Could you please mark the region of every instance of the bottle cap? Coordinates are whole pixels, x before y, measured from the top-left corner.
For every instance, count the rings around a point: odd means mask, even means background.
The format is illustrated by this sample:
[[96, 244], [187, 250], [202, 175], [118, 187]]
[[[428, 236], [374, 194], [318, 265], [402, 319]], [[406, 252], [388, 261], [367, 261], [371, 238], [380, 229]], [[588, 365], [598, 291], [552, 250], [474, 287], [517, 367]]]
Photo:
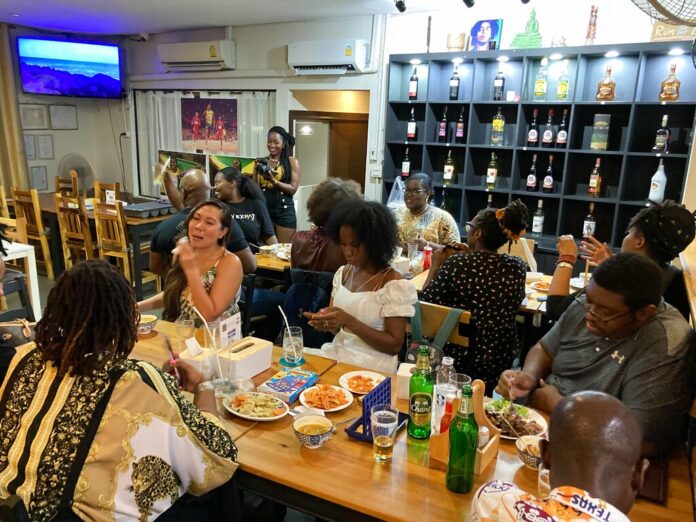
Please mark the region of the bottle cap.
[[442, 358], [442, 365], [453, 365], [453, 361], [454, 362], [452, 357], [446, 357], [448, 356]]

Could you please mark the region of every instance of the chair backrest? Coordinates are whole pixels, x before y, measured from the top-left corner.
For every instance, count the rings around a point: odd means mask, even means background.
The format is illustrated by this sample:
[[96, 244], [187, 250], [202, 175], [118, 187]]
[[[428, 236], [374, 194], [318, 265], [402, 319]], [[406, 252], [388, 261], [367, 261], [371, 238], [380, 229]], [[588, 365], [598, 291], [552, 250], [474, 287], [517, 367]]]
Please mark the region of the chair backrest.
[[94, 214], [96, 225], [98, 245], [100, 250], [100, 256], [102, 250], [108, 251], [112, 253], [128, 253], [128, 241], [125, 217], [123, 211], [122, 203], [118, 201], [114, 204], [109, 204], [99, 201], [95, 201], [94, 206]]
[[6, 192], [3, 185], [0, 185], [0, 217], [5, 218], [10, 218], [9, 208], [7, 201]]
[[[533, 239], [525, 238], [521, 238], [517, 241], [512, 243], [509, 255], [520, 258], [528, 264], [531, 272], [537, 272], [537, 263], [534, 257], [535, 246], [536, 244]], [[498, 250], [498, 253], [504, 254], [508, 254], [508, 247], [507, 243]]]
[[253, 298], [255, 286], [255, 274], [245, 274], [242, 281], [243, 291], [238, 303], [242, 312], [242, 334], [246, 336], [250, 335], [251, 322], [253, 303]]
[[79, 196], [78, 178], [78, 174], [76, 170], [72, 169], [70, 171], [70, 178], [62, 178], [56, 175], [55, 182], [55, 192], [62, 195], [75, 198]]
[[66, 267], [72, 266], [72, 252], [75, 250], [84, 250], [87, 259], [92, 259], [94, 256], [94, 245], [85, 206], [84, 197], [74, 198], [57, 194], [54, 194], [63, 250]]
[[[426, 337], [431, 338], [435, 338], [449, 313], [451, 308], [444, 306], [420, 301], [421, 317], [421, 333]], [[466, 331], [471, 321], [471, 313], [463, 310], [459, 317], [457, 326], [453, 328], [447, 341], [465, 347], [469, 346], [469, 338], [459, 332], [463, 325]]]
[[17, 319], [26, 319], [31, 322], [35, 322], [35, 318], [24, 274], [12, 270], [6, 272], [3, 282], [3, 291], [5, 296], [9, 295], [13, 293], [18, 293], [21, 306], [20, 308], [10, 310], [0, 313], [0, 322], [11, 321]]
[[28, 191], [24, 191], [13, 189], [13, 193], [16, 217], [26, 218], [26, 232], [28, 238], [37, 239], [45, 233], [45, 230], [42, 219], [38, 193], [37, 189], [31, 189]]
[[113, 191], [115, 194], [115, 199], [117, 200], [121, 199], [120, 182], [110, 183], [102, 183], [98, 181], [94, 181], [94, 196], [96, 201], [106, 202], [106, 190]]
[[317, 331], [308, 324], [308, 320], [303, 316], [303, 312], [317, 312], [322, 308], [328, 306], [330, 301], [334, 274], [330, 272], [318, 272], [300, 269], [286, 269], [285, 277], [288, 288], [283, 305], [283, 309], [288, 319], [290, 326], [298, 326], [302, 328], [304, 345], [308, 347], [320, 348], [322, 344], [331, 340], [333, 336], [329, 333]]
[[17, 242], [27, 244], [28, 241], [26, 229], [26, 219], [24, 218], [11, 219], [11, 218], [0, 217], [0, 225], [6, 226], [6, 234], [13, 242]]

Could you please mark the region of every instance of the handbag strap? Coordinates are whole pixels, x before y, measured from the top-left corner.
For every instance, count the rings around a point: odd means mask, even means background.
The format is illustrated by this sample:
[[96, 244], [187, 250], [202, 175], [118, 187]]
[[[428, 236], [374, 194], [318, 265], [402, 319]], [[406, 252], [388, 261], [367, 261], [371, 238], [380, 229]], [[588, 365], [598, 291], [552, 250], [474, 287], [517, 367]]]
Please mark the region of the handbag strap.
[[[447, 342], [451, 333], [458, 323], [459, 318], [463, 312], [460, 308], [452, 308], [442, 323], [434, 340], [428, 344], [436, 346], [442, 350]], [[414, 304], [415, 312], [411, 322], [411, 331], [412, 341], [417, 342], [423, 341], [422, 328], [422, 314], [419, 300]]]

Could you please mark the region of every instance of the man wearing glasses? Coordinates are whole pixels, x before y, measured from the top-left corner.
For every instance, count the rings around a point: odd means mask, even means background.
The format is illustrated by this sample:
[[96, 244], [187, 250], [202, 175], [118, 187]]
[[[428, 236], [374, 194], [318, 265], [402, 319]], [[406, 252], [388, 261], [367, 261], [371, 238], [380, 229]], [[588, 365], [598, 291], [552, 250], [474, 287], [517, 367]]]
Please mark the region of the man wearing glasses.
[[677, 310], [662, 300], [662, 275], [657, 263], [637, 254], [623, 253], [604, 261], [595, 272], [583, 295], [579, 295], [550, 331], [529, 352], [521, 370], [507, 370], [501, 374], [497, 390], [504, 395], [515, 399], [526, 397], [532, 407], [548, 412], [565, 396], [578, 391], [592, 390], [605, 392], [622, 400], [637, 416], [643, 432], [643, 452], [648, 455], [668, 446], [678, 434], [681, 419], [691, 405], [694, 361], [693, 331]]

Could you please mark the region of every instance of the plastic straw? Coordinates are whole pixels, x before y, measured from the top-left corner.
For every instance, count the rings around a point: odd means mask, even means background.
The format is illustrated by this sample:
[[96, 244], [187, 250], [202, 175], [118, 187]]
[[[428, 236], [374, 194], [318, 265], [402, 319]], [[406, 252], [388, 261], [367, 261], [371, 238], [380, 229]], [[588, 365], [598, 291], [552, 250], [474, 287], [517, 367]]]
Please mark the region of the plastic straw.
[[218, 351], [218, 347], [216, 346], [215, 339], [205, 319], [196, 307], [194, 305], [193, 309], [195, 312], [203, 322], [203, 326], [204, 325], [213, 345], [213, 352], [215, 356], [219, 372], [220, 379], [223, 379], [224, 377], [219, 357]]
[[295, 342], [292, 336], [289, 323], [285, 313], [284, 312], [281, 306], [279, 305], [278, 307], [282, 316], [284, 320], [290, 341], [293, 352], [293, 357], [294, 355], [295, 360], [297, 360], [297, 354], [295, 346]]

